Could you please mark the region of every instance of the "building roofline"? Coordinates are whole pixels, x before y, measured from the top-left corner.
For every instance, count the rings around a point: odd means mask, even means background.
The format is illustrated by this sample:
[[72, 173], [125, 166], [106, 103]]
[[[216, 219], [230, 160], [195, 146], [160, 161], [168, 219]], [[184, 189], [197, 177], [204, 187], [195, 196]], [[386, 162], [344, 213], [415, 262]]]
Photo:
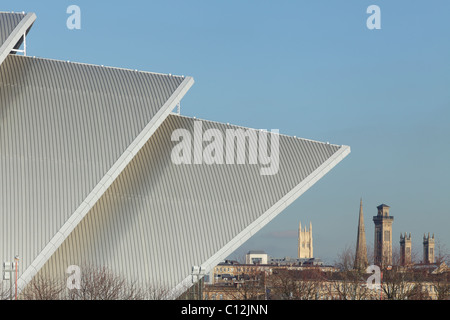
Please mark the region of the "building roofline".
[[74, 64], [100, 68], [117, 70], [143, 73], [156, 75], [169, 76], [181, 78], [185, 79], [188, 76], [180, 75], [176, 75], [169, 73], [163, 73], [147, 71], [121, 67], [108, 66], [95, 64], [91, 63], [87, 63], [74, 61], [58, 59], [54, 58], [50, 58], [35, 56], [24, 56], [24, 58], [39, 59], [39, 60], [56, 62], [59, 63]]
[[[174, 113], [173, 115], [186, 118], [191, 119], [213, 123], [226, 126], [231, 126], [236, 127], [242, 129], [254, 131], [258, 132], [266, 130], [267, 129], [257, 129], [234, 124], [221, 122], [212, 120], [205, 119], [196, 117], [197, 116], [190, 116], [178, 114]], [[347, 145], [343, 145], [333, 144], [325, 142], [294, 136], [289, 135], [275, 132], [269, 132], [268, 130], [268, 133], [277, 135], [289, 138], [294, 139], [312, 142], [321, 144], [326, 145], [330, 145], [332, 146], [341, 148], [342, 147], [348, 147]]]

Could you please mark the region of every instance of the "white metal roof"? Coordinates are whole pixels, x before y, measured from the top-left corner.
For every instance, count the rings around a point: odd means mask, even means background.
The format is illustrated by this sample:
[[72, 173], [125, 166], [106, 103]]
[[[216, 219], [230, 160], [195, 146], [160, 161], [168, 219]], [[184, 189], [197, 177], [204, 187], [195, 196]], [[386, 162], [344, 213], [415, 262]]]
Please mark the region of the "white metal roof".
[[[200, 121], [205, 130], [212, 129], [222, 132], [241, 127], [169, 114], [193, 84], [193, 78], [135, 71], [7, 54], [0, 69], [0, 261], [10, 261], [17, 253], [21, 258], [19, 287], [23, 288], [39, 272], [63, 277], [69, 264], [90, 264], [107, 266], [131, 280], [162, 284], [171, 289], [170, 297], [174, 297], [190, 283], [191, 268], [198, 265], [210, 270], [270, 221], [345, 157], [351, 150], [347, 147], [279, 135], [280, 161], [278, 174], [265, 176], [260, 174], [260, 166], [253, 164], [231, 165], [222, 164], [175, 165], [170, 158], [174, 143], [171, 139], [172, 131], [181, 128], [193, 133], [195, 123]], [[33, 15], [25, 15], [7, 39], [13, 34], [20, 35], [34, 20]], [[4, 16], [0, 15], [0, 25], [6, 25]]]

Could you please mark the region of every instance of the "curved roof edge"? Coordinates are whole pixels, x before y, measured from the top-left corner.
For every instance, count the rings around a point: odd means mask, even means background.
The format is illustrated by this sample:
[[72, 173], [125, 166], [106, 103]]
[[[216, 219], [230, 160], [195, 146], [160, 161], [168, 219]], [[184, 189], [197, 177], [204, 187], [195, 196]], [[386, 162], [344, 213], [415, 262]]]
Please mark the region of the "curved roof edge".
[[25, 16], [14, 29], [9, 36], [0, 47], [0, 65], [1, 65], [10, 52], [18, 45], [23, 35], [27, 33], [33, 24], [36, 19], [36, 13], [27, 13]]
[[[350, 146], [342, 145], [333, 155], [315, 170], [299, 184], [288, 193], [252, 223], [249, 225], [226, 245], [201, 265], [207, 275], [214, 267], [237, 249], [272, 220], [287, 207], [291, 204], [319, 180], [347, 156], [351, 151]], [[188, 276], [166, 295], [165, 299], [175, 299], [192, 285], [192, 276]]]
[[193, 77], [186, 77], [168, 100], [142, 131], [119, 158], [86, 198], [49, 242], [33, 261], [29, 267], [23, 273], [18, 281], [18, 291], [22, 291], [69, 235], [87, 214], [114, 181], [127, 166], [176, 106], [181, 100], [194, 83]]

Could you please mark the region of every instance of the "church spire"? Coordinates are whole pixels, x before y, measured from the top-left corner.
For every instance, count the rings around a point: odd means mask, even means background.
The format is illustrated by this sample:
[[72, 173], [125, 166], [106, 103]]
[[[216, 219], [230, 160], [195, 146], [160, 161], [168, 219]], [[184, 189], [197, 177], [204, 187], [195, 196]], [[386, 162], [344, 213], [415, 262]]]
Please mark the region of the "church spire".
[[354, 267], [357, 269], [364, 269], [368, 266], [367, 251], [365, 231], [363, 211], [363, 204], [362, 199], [361, 197], [360, 203], [359, 218], [357, 236], [356, 252], [355, 259], [355, 263]]

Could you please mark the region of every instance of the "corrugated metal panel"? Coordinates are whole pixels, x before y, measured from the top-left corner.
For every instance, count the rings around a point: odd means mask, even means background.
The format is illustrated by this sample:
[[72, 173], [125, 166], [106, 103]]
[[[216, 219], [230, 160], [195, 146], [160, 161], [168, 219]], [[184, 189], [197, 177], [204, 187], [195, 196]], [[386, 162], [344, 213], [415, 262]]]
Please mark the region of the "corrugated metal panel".
[[25, 17], [25, 13], [14, 13], [0, 12], [0, 46], [2, 45], [11, 34], [16, 27], [17, 27], [21, 20]]
[[[0, 261], [9, 261], [17, 254], [21, 256], [20, 273], [29, 267], [76, 210], [80, 210], [99, 183], [119, 173], [138, 149], [159, 125], [181, 97], [180, 88], [188, 78], [58, 61], [9, 55], [0, 67]], [[119, 161], [124, 161], [121, 168]]]
[[18, 49], [22, 43], [24, 39], [23, 35], [27, 33], [36, 19], [36, 15], [33, 13], [24, 14], [26, 13], [12, 13], [0, 12], [0, 66], [12, 49]]
[[[173, 130], [184, 128], [193, 134], [195, 119], [171, 115], [164, 122], [123, 172], [41, 270], [44, 275], [65, 277], [65, 268], [72, 264], [107, 266], [131, 280], [137, 280], [142, 283], [161, 284], [173, 289], [188, 283], [192, 265], [205, 265], [210, 269], [268, 222], [345, 156], [350, 148], [279, 135], [280, 164], [278, 174], [264, 176], [260, 174], [260, 164], [229, 165], [225, 164], [174, 165], [171, 160], [171, 151], [177, 142], [170, 141]], [[201, 120], [204, 130], [215, 128], [225, 135], [227, 129], [235, 129], [239, 127]], [[299, 185], [303, 189], [298, 193]]]

